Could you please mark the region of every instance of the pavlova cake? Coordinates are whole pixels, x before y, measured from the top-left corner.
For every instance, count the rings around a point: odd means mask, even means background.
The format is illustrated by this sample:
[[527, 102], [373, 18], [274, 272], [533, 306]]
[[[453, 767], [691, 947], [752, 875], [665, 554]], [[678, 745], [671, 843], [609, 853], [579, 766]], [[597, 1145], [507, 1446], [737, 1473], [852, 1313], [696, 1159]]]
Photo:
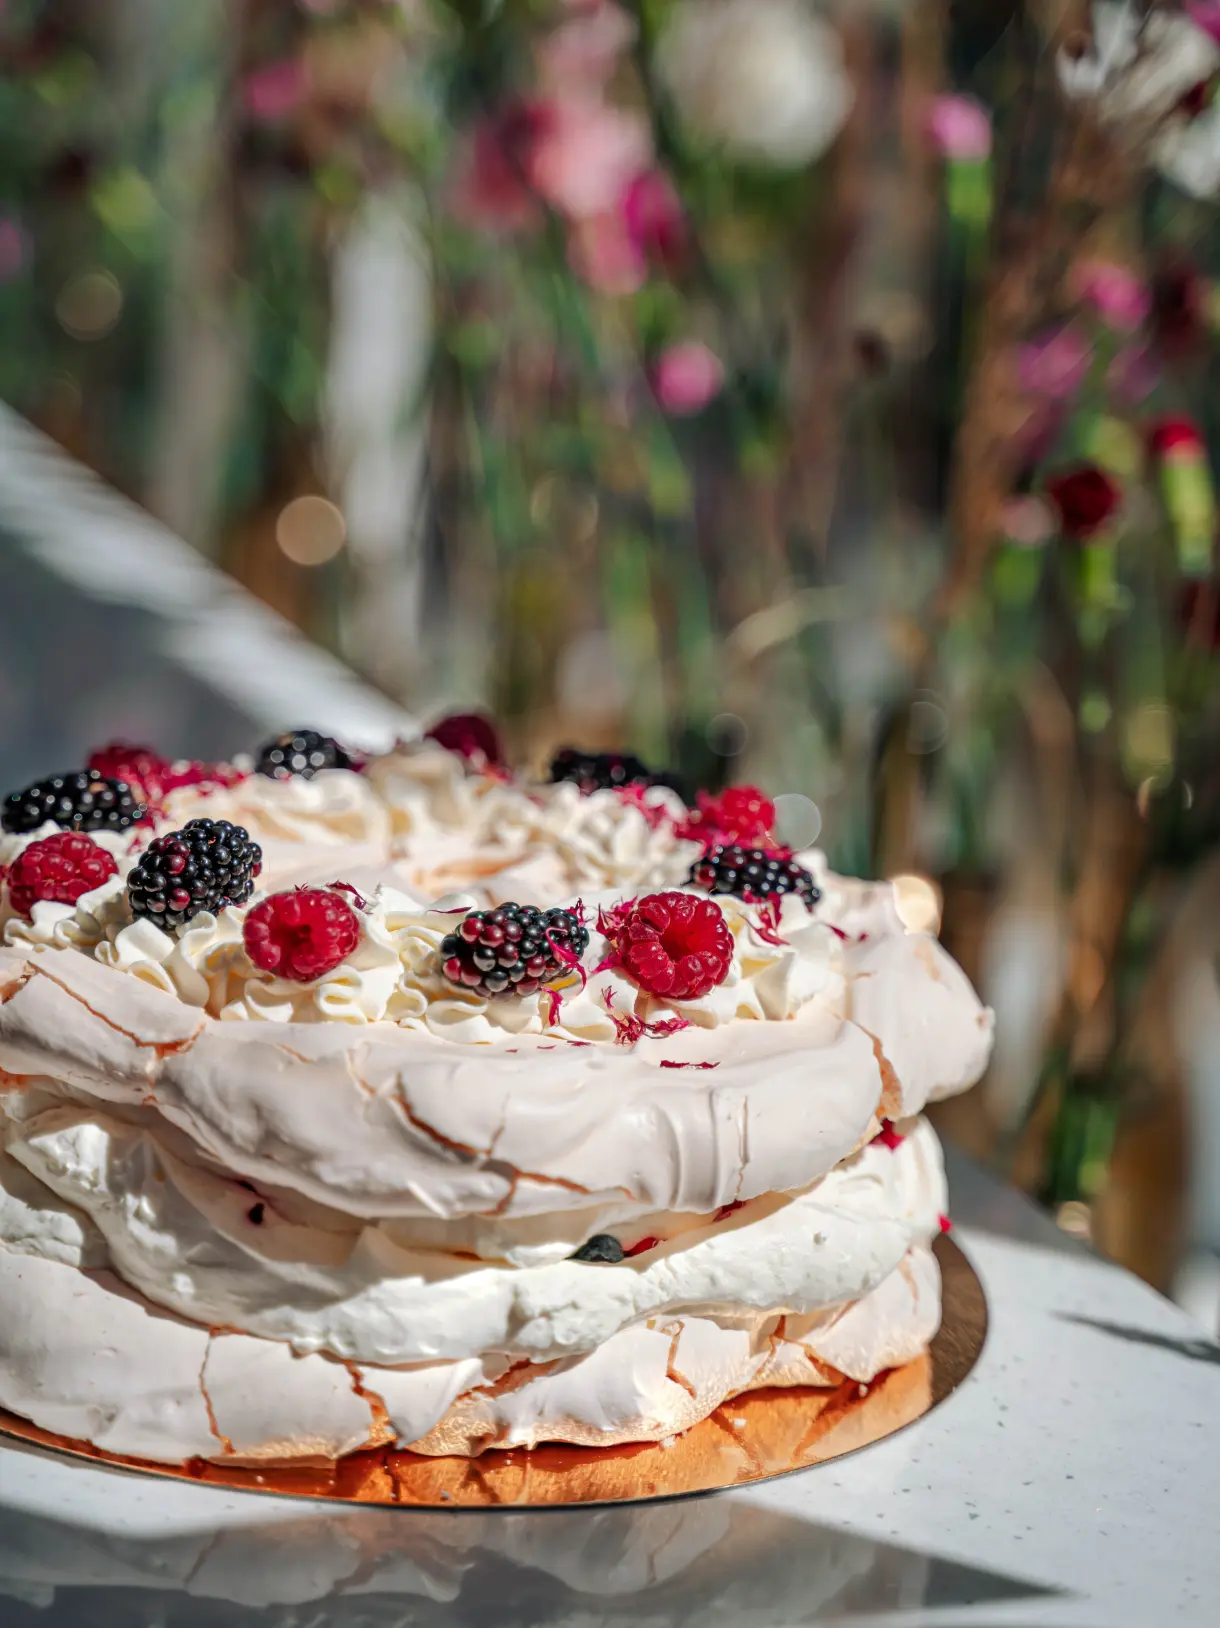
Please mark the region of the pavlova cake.
[[440, 1456], [556, 1441], [595, 1446], [669, 1439], [746, 1390], [865, 1382], [920, 1355], [939, 1325], [939, 1279], [932, 1247], [947, 1208], [940, 1154], [923, 1105], [974, 1083], [988, 1060], [992, 1018], [935, 938], [903, 929], [890, 888], [832, 876], [818, 852], [792, 854], [774, 841], [774, 807], [753, 787], [700, 796], [694, 809], [630, 757], [561, 752], [545, 785], [509, 773], [485, 720], [449, 719], [429, 737], [367, 759], [310, 730], [293, 731], [237, 765], [172, 764], [143, 749], [108, 747], [83, 770], [16, 791], [2, 804], [0, 922], [0, 1407], [58, 1435], [145, 1460], [318, 1461], [389, 1445]]

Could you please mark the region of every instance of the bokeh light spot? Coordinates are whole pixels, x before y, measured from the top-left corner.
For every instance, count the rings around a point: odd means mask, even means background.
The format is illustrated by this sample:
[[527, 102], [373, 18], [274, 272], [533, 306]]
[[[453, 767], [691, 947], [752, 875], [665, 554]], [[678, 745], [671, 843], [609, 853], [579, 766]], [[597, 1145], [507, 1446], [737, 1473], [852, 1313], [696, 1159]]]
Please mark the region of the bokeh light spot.
[[745, 748], [749, 735], [748, 726], [740, 716], [728, 712], [717, 715], [710, 720], [706, 732], [706, 738], [711, 749], [719, 755], [727, 757], [739, 755]]
[[335, 504], [318, 495], [304, 495], [289, 502], [278, 515], [275, 532], [276, 542], [283, 553], [296, 564], [313, 567], [326, 563], [341, 551], [346, 541], [346, 526], [343, 515]]
[[776, 812], [775, 831], [779, 842], [797, 851], [804, 849], [815, 843], [822, 829], [822, 817], [820, 809], [810, 798], [798, 793], [785, 793], [774, 798]]
[[944, 707], [936, 696], [930, 692], [925, 692], [912, 702], [908, 717], [907, 745], [910, 752], [917, 755], [926, 755], [937, 751], [943, 746], [949, 732], [949, 719]]
[[117, 280], [109, 271], [91, 270], [71, 278], [61, 289], [55, 305], [56, 316], [64, 330], [73, 338], [90, 341], [102, 338], [115, 327], [121, 314], [124, 296]]

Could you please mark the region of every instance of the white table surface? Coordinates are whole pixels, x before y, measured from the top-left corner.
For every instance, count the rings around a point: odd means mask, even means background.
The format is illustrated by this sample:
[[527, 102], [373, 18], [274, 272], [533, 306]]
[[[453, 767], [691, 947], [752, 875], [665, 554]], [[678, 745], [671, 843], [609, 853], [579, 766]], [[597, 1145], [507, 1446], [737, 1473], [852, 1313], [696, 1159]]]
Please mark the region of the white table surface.
[[992, 1325], [975, 1372], [938, 1410], [893, 1438], [847, 1458], [769, 1483], [706, 1497], [590, 1510], [433, 1512], [340, 1508], [137, 1477], [10, 1445], [0, 1445], [0, 1622], [7, 1628], [128, 1628], [672, 1628], [768, 1628], [827, 1621], [861, 1628], [1146, 1627], [1170, 1622], [1214, 1626], [1220, 1619], [1220, 1352], [1183, 1313], [1126, 1273], [1071, 1245], [1030, 1208], [958, 1159], [950, 1163], [957, 1233], [987, 1287]]

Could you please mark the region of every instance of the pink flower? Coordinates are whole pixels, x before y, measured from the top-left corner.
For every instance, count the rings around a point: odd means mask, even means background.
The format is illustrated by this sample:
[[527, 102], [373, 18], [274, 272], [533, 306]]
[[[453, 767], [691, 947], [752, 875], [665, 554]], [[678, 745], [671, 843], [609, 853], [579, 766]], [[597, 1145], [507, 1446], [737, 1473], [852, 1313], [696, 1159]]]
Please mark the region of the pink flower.
[[678, 194], [668, 175], [660, 170], [654, 169], [638, 175], [629, 183], [622, 201], [622, 209], [628, 233], [642, 256], [655, 260], [667, 270], [675, 270], [685, 257], [687, 242], [686, 222]]
[[616, 210], [630, 181], [649, 166], [652, 156], [651, 127], [641, 115], [582, 98], [551, 103], [551, 115], [535, 142], [529, 164], [529, 178], [536, 191], [561, 214], [576, 221]]
[[985, 108], [971, 97], [959, 95], [942, 95], [933, 99], [926, 121], [927, 134], [934, 149], [949, 160], [982, 160], [990, 155], [992, 143], [991, 119]]
[[1150, 314], [1152, 302], [1151, 292], [1144, 280], [1123, 266], [1106, 262], [1090, 262], [1076, 268], [1074, 282], [1082, 300], [1093, 307], [1108, 326], [1120, 332], [1131, 332], [1141, 327]]
[[630, 179], [615, 209], [573, 223], [569, 241], [569, 260], [574, 270], [592, 287], [614, 296], [635, 292], [644, 284], [650, 260], [671, 272], [679, 268], [687, 243], [684, 217], [678, 197], [667, 175], [652, 169]]
[[548, 34], [536, 49], [535, 58], [540, 82], [556, 94], [568, 93], [575, 87], [600, 87], [612, 76], [622, 55], [636, 37], [636, 23], [612, 0], [592, 0], [586, 4], [569, 7], [571, 17]]
[[0, 216], [0, 283], [11, 281], [21, 270], [26, 258], [27, 248], [26, 236], [18, 222], [10, 216]]
[[551, 104], [537, 101], [514, 102], [468, 130], [460, 146], [452, 203], [455, 215], [467, 224], [491, 231], [513, 231], [534, 223], [539, 215], [538, 202], [529, 177], [535, 147], [554, 119]]
[[306, 91], [306, 77], [303, 62], [294, 58], [286, 58], [268, 64], [248, 74], [242, 84], [241, 94], [245, 109], [252, 118], [260, 122], [276, 122], [285, 118], [301, 104]]
[[1089, 345], [1079, 331], [1069, 325], [1048, 332], [1021, 346], [1018, 355], [1018, 378], [1022, 391], [1051, 400], [1065, 400], [1073, 395], [1087, 374], [1091, 354]]
[[685, 416], [697, 413], [719, 394], [725, 378], [722, 362], [704, 345], [697, 341], [685, 341], [668, 346], [657, 359], [653, 372], [653, 385], [658, 400], [664, 411], [674, 416]]
[[569, 236], [568, 258], [573, 270], [591, 287], [603, 293], [619, 296], [635, 293], [644, 283], [647, 270], [644, 258], [628, 229], [622, 211], [615, 211], [574, 222]]

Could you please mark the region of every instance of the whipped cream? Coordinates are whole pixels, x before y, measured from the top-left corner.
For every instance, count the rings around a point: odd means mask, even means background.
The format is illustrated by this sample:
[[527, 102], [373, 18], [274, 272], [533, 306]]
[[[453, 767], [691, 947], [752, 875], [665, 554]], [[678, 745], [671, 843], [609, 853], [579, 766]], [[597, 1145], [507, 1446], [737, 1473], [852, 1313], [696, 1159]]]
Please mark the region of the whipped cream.
[[[742, 1019], [780, 1021], [794, 1018], [815, 1001], [840, 1014], [846, 1009], [840, 942], [793, 896], [786, 897], [776, 927], [763, 922], [757, 910], [726, 898], [721, 904], [735, 944], [726, 979], [699, 1000], [669, 1003], [643, 997], [637, 987], [613, 967], [598, 969], [611, 948], [597, 932], [584, 959], [590, 973], [563, 972], [546, 989], [523, 997], [487, 997], [453, 985], [440, 971], [442, 940], [478, 901], [473, 895], [453, 895], [428, 905], [382, 884], [360, 914], [360, 939], [351, 956], [317, 980], [304, 984], [272, 976], [252, 963], [243, 946], [243, 921], [263, 895], [257, 893], [248, 906], [201, 913], [177, 933], [168, 933], [148, 919], [132, 919], [122, 878], [113, 878], [72, 906], [36, 903], [31, 923], [16, 917], [5, 926], [6, 943], [80, 949], [111, 970], [129, 973], [222, 1020], [259, 1020], [283, 1023], [330, 1021], [361, 1025], [386, 1021], [465, 1044], [490, 1044], [515, 1035], [543, 1035], [580, 1043], [615, 1044], [632, 1013], [653, 1025], [679, 1020], [708, 1030]], [[618, 896], [605, 896], [590, 903], [615, 904]]]
[[223, 819], [242, 826], [258, 841], [346, 846], [366, 844], [387, 848], [390, 822], [387, 810], [363, 775], [350, 769], [321, 770], [311, 778], [295, 776], [280, 780], [254, 772], [230, 786], [182, 788], [167, 795], [160, 823], [174, 829], [194, 818]]

